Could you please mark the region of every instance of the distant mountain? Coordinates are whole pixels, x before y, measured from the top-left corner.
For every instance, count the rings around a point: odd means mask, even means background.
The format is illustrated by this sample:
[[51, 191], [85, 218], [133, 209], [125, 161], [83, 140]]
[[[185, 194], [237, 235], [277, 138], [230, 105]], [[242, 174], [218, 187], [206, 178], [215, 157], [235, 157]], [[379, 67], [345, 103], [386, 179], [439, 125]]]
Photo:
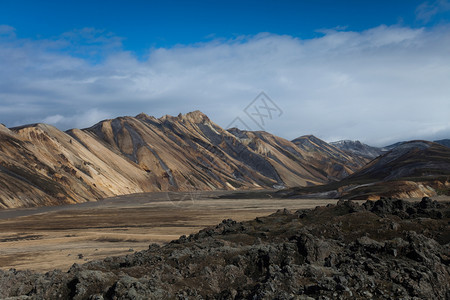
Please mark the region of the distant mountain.
[[400, 141], [402, 142], [397, 142], [393, 144], [391, 144], [387, 146], [382, 147], [381, 149], [384, 153], [385, 152], [389, 151], [401, 145], [407, 141]]
[[285, 196], [290, 197], [329, 197], [359, 199], [376, 199], [380, 196], [406, 198], [412, 197], [433, 196], [439, 193], [450, 194], [450, 148], [428, 141], [405, 142], [375, 159], [360, 170], [336, 183], [308, 188], [296, 188], [279, 193]]
[[344, 151], [312, 135], [307, 135], [294, 139], [292, 142], [310, 155], [309, 161], [316, 160], [315, 165], [319, 166], [323, 169], [328, 170], [327, 172], [333, 175], [336, 180], [342, 179], [360, 169], [370, 161], [370, 160], [365, 157], [352, 153]]
[[373, 180], [384, 180], [382, 181], [395, 180], [416, 177], [420, 178], [425, 176], [442, 175], [450, 174], [450, 149], [436, 143], [425, 141], [412, 141], [405, 142], [383, 155], [374, 160], [362, 169], [354, 174], [350, 175], [346, 180], [360, 180], [364, 179]]
[[377, 157], [383, 153], [383, 149], [375, 147], [370, 146], [360, 142], [361, 141], [344, 140], [340, 140], [342, 141], [332, 142], [330, 144], [341, 150], [346, 152], [350, 154], [356, 155], [370, 159]]
[[[400, 142], [398, 142], [391, 145], [386, 146], [382, 148], [381, 149], [385, 151], [388, 151], [393, 149], [403, 144], [403, 143], [407, 143], [404, 141]], [[432, 141], [435, 143], [440, 144], [447, 147], [450, 147], [450, 139], [444, 139], [440, 140]]]
[[[261, 189], [316, 185], [338, 180], [352, 173], [363, 165], [365, 161], [343, 156], [340, 160], [331, 152], [303, 148], [289, 141], [265, 132], [250, 132], [233, 129], [227, 132], [201, 112], [197, 111], [183, 115], [156, 118], [143, 114], [133, 117], [123, 117], [103, 121], [87, 129], [74, 129], [63, 132], [52, 126], [44, 124], [34, 124], [9, 129], [0, 124], [0, 208], [26, 207], [92, 201], [111, 196], [143, 192], [230, 189]], [[314, 141], [318, 146], [321, 142]]]
[[444, 139], [435, 141], [434, 142], [442, 145], [448, 147], [450, 147], [450, 139]]

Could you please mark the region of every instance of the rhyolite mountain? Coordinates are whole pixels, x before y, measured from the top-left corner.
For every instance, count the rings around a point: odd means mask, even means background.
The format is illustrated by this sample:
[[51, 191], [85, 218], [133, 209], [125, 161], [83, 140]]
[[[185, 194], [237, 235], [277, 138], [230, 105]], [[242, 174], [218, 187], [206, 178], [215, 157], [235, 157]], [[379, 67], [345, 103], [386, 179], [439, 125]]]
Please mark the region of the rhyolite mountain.
[[448, 147], [450, 147], [450, 139], [441, 139], [443, 140], [438, 140], [434, 141], [434, 142], [442, 145]]
[[[226, 130], [214, 123], [203, 113], [196, 111], [183, 115], [157, 118], [142, 114], [135, 117], [123, 117], [102, 121], [88, 129], [73, 129], [63, 132], [52, 126], [44, 124], [33, 124], [9, 129], [0, 123], [0, 208], [14, 208], [86, 202], [108, 197], [142, 192], [235, 189], [239, 190], [306, 187], [306, 191], [319, 190], [318, 197], [356, 197], [371, 198], [389, 194], [399, 197], [410, 197], [436, 194], [440, 190], [448, 190], [448, 147], [428, 142], [401, 143], [388, 152], [374, 159], [377, 149], [358, 142], [345, 142], [330, 144], [310, 135], [290, 141], [263, 131], [244, 131], [234, 128]], [[437, 176], [445, 176], [439, 180], [433, 180]], [[415, 176], [413, 181], [407, 177]]]
[[359, 141], [345, 140], [333, 142], [329, 144], [351, 155], [355, 155], [363, 157], [368, 159], [372, 159], [377, 157], [385, 152], [391, 149], [387, 149], [370, 146]]
[[377, 199], [381, 197], [401, 197], [405, 198], [429, 196], [434, 196], [438, 194], [450, 194], [450, 148], [433, 142], [423, 141], [411, 141], [402, 143], [386, 153], [373, 160], [360, 170], [337, 182], [310, 188], [295, 188], [279, 193], [289, 197], [330, 197], [356, 199]]
[[[399, 146], [405, 143], [407, 143], [410, 141], [402, 141], [391, 144], [386, 146], [380, 147], [375, 147], [360, 143], [359, 141], [345, 140], [347, 141], [341, 141], [329, 143], [335, 145], [340, 148], [344, 147], [353, 148], [353, 153], [357, 153], [359, 148], [363, 153], [367, 153], [370, 158], [371, 152], [373, 157], [374, 158], [389, 151], [394, 149]], [[432, 141], [435, 143], [440, 144], [447, 147], [450, 147], [450, 139], [443, 139], [439, 140]], [[362, 144], [362, 147], [359, 147], [358, 144]], [[351, 153], [352, 151], [350, 148], [349, 150]], [[363, 150], [364, 148], [368, 151]]]
[[135, 117], [123, 117], [103, 121], [87, 129], [74, 129], [63, 132], [52, 126], [44, 124], [33, 124], [9, 129], [0, 125], [0, 208], [13, 208], [85, 202], [112, 196], [143, 192], [230, 189], [252, 189], [318, 185], [341, 179], [359, 169], [365, 162], [350, 157], [339, 159], [332, 153], [317, 149], [327, 145], [319, 145], [315, 148], [308, 148], [265, 132], [247, 132], [236, 129], [224, 130], [199, 111], [182, 115], [157, 118], [142, 114]]
[[328, 173], [334, 175], [337, 180], [346, 177], [367, 164], [370, 160], [366, 155], [362, 155], [358, 153], [345, 151], [312, 135], [307, 135], [296, 138], [292, 141], [298, 147], [311, 155], [310, 159], [315, 160], [315, 165], [320, 166], [323, 170], [327, 170]]
[[350, 175], [347, 179], [370, 180], [395, 180], [405, 178], [420, 178], [426, 176], [441, 175], [445, 175], [449, 174], [450, 168], [450, 149], [437, 143], [419, 140], [415, 141], [405, 142], [383, 155], [372, 161], [362, 169], [354, 174]]

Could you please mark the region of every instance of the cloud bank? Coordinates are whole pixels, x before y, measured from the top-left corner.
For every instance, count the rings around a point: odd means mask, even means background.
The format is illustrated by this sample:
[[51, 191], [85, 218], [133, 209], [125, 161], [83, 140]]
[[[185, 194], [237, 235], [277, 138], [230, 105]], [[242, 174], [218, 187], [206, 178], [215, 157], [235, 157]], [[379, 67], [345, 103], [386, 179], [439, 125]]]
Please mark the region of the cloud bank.
[[144, 59], [122, 49], [121, 39], [113, 34], [91, 29], [76, 30], [51, 39], [32, 40], [19, 38], [21, 33], [6, 25], [0, 25], [0, 122], [10, 127], [26, 123], [43, 122], [50, 123], [62, 129], [90, 126], [102, 119], [143, 112], [155, 116], [183, 113], [199, 109], [221, 126], [226, 126], [238, 116], [252, 129], [259, 129], [242, 111], [262, 90], [284, 111], [282, 117], [267, 121], [264, 129], [289, 139], [305, 134], [313, 134], [328, 141], [343, 139], [357, 139], [375, 145], [382, 145], [401, 140], [450, 138], [450, 28], [444, 26], [425, 29], [383, 25], [360, 32], [331, 30], [323, 31], [323, 36], [312, 39], [299, 39], [291, 36], [266, 33], [232, 39], [216, 39], [205, 43], [150, 49]]

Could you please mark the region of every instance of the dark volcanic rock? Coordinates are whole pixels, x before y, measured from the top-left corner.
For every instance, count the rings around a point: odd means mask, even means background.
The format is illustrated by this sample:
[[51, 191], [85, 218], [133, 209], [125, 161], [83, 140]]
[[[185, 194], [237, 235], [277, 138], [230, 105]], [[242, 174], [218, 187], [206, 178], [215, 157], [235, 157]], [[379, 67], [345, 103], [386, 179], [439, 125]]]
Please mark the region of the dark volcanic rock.
[[162, 247], [154, 244], [147, 250], [120, 257], [113, 257], [80, 265], [76, 264], [66, 273], [59, 271], [37, 274], [27, 271], [0, 271], [0, 298], [13, 297], [17, 299], [395, 299], [450, 299], [450, 254], [450, 203], [438, 203], [425, 197], [421, 202], [414, 203], [396, 199], [382, 199], [360, 205], [351, 201], [341, 201], [337, 204], [293, 213], [287, 210], [281, 210], [269, 216], [246, 222], [238, 222], [228, 219], [216, 226], [202, 230], [196, 234], [185, 236]]
[[386, 198], [382, 197], [381, 199], [374, 202], [368, 201], [362, 205], [363, 207], [368, 210], [381, 216], [388, 215], [386, 214], [396, 215], [402, 218], [409, 218], [426, 217], [430, 218], [437, 219], [443, 218], [443, 214], [441, 211], [437, 210], [440, 206], [437, 201], [433, 201], [428, 197], [423, 197], [420, 203], [413, 203], [404, 201], [400, 199], [396, 199]]

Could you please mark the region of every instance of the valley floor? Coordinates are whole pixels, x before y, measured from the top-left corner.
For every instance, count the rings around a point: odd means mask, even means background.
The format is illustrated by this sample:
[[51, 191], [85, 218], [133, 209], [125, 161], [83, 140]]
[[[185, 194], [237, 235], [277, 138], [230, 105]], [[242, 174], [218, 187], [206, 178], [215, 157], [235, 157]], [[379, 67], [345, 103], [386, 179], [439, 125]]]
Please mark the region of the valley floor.
[[295, 210], [308, 208], [337, 202], [333, 199], [277, 199], [268, 197], [261, 199], [218, 199], [217, 197], [229, 192], [216, 192], [184, 193], [153, 193], [122, 196], [83, 204], [41, 208], [0, 211], [0, 269], [16, 268], [20, 270], [27, 269], [43, 272], [57, 268], [66, 271], [73, 263], [82, 263], [107, 257], [127, 254], [145, 249], [152, 243], [162, 244], [177, 238], [181, 235], [188, 235], [196, 232], [205, 227], [215, 225], [225, 219], [231, 218], [238, 221], [248, 220], [267, 215], [283, 208]]

